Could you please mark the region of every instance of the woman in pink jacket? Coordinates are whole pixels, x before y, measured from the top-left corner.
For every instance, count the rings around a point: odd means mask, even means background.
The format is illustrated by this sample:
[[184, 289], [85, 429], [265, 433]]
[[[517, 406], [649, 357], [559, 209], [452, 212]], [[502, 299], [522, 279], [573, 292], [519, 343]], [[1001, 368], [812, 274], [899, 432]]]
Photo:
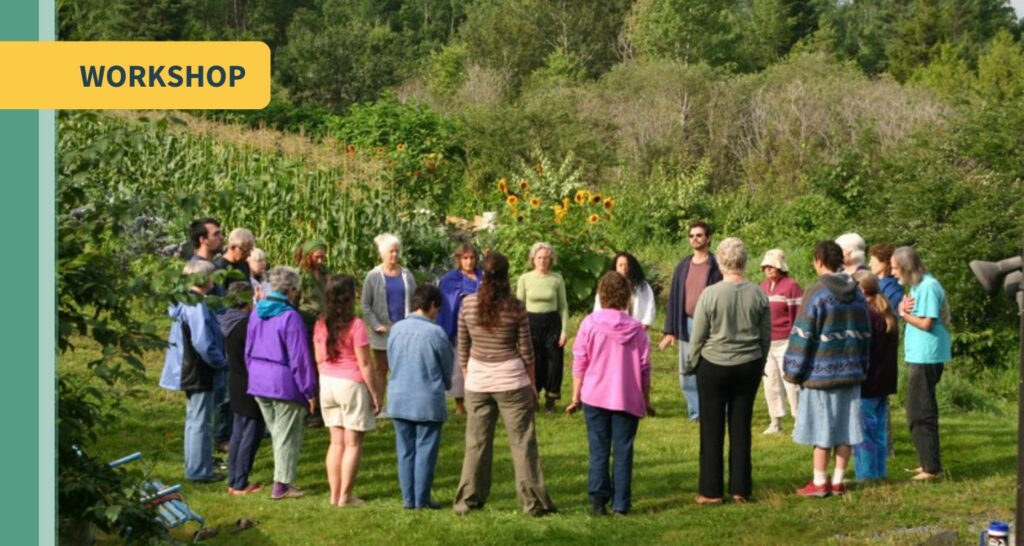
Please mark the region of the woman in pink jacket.
[[[594, 516], [607, 514], [606, 503], [612, 499], [612, 509], [617, 514], [627, 514], [631, 504], [631, 480], [633, 461], [633, 445], [640, 418], [655, 413], [649, 398], [651, 371], [649, 356], [649, 343], [642, 324], [627, 313], [631, 294], [629, 282], [616, 272], [608, 272], [599, 280], [598, 293], [603, 309], [589, 315], [582, 321], [573, 346], [573, 400], [566, 410], [570, 415], [582, 406], [588, 431], [589, 457], [588, 491]], [[614, 464], [609, 478], [609, 457], [614, 445]]]

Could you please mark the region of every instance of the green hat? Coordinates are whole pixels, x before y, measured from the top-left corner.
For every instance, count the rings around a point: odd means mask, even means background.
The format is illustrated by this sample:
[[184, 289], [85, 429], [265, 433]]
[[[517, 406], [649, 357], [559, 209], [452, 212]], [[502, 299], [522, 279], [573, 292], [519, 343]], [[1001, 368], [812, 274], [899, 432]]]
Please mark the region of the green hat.
[[315, 239], [307, 242], [302, 246], [302, 250], [303, 254], [308, 254], [312, 252], [317, 249], [322, 249], [326, 251], [327, 244], [320, 239]]

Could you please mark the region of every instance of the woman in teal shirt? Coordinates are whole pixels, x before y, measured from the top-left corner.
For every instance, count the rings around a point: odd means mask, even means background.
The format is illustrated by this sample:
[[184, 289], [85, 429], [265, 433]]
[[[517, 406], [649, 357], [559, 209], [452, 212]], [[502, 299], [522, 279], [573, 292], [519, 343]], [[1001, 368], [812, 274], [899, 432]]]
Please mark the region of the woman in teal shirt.
[[908, 378], [906, 412], [912, 438], [921, 466], [913, 470], [918, 481], [936, 478], [941, 472], [938, 412], [935, 390], [944, 370], [944, 364], [951, 361], [950, 316], [947, 298], [941, 285], [926, 269], [913, 247], [904, 246], [895, 249], [891, 260], [892, 272], [902, 285], [910, 287], [910, 294], [900, 302], [898, 314], [906, 323], [904, 335], [905, 360], [908, 366]]

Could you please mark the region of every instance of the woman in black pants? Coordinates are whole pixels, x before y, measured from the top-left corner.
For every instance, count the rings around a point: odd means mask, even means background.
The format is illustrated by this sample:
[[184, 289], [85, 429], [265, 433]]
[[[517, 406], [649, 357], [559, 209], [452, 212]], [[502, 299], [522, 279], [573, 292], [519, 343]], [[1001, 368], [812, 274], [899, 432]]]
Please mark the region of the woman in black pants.
[[723, 282], [707, 287], [698, 300], [691, 337], [687, 374], [696, 374], [701, 406], [700, 439], [700, 471], [698, 505], [721, 504], [723, 497], [723, 452], [726, 423], [729, 430], [729, 491], [735, 503], [747, 502], [752, 492], [751, 461], [751, 425], [754, 402], [759, 387], [771, 341], [771, 320], [768, 300], [757, 284], [747, 281], [744, 277], [748, 251], [738, 238], [727, 238], [720, 243], [716, 251], [716, 259], [724, 274]]
[[533, 348], [536, 359], [536, 387], [538, 392], [545, 391], [545, 411], [549, 413], [554, 411], [556, 400], [560, 398], [563, 378], [564, 346], [567, 339], [568, 311], [565, 282], [560, 274], [551, 270], [557, 258], [553, 247], [543, 242], [537, 242], [531, 248], [528, 259], [532, 270], [519, 276], [516, 297], [525, 304], [529, 322]]

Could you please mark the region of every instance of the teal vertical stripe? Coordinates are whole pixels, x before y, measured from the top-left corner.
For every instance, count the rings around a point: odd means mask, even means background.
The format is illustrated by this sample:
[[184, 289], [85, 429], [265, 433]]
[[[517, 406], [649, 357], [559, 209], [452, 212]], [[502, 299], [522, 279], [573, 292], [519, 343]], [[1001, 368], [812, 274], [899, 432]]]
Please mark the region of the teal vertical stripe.
[[[41, 312], [53, 313], [39, 308], [39, 114], [35, 111], [0, 111], [0, 159], [3, 197], [0, 201], [0, 233], [5, 234], [7, 267], [0, 268], [0, 285], [5, 287], [5, 304], [10, 311], [2, 329], [5, 395], [0, 398], [0, 415], [4, 415], [5, 447], [0, 450], [0, 468], [4, 468], [5, 490], [12, 493], [0, 514], [0, 526], [5, 544], [39, 544], [42, 539], [39, 533], [39, 495], [54, 495], [53, 491], [39, 492], [40, 461], [39, 442], [39, 318]], [[0, 40], [38, 40], [39, 3], [35, 0], [6, 0], [0, 3]], [[15, 80], [4, 85], [17, 85]]]

